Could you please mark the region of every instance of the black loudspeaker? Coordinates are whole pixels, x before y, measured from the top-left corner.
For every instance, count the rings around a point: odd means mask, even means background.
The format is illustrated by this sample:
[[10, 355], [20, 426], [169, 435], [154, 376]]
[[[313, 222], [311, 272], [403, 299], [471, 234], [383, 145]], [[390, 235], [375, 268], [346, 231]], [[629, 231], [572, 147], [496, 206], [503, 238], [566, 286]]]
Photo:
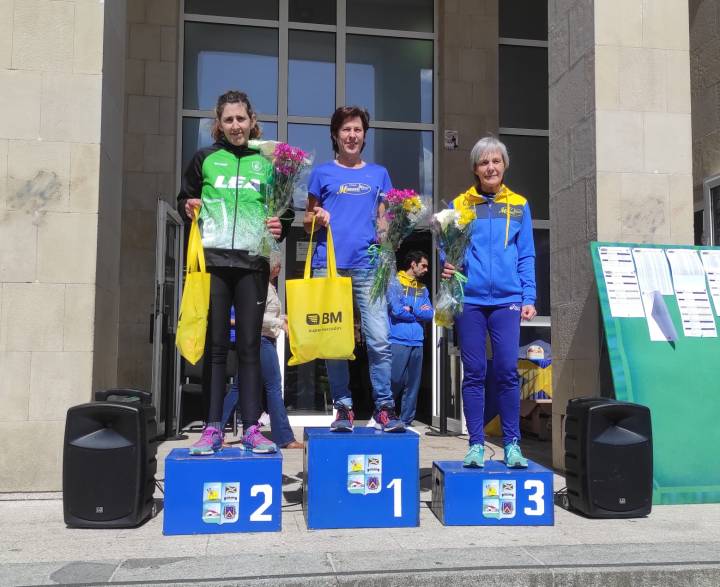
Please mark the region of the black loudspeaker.
[[140, 390], [114, 389], [96, 393], [98, 401], [71, 407], [67, 413], [63, 461], [63, 502], [65, 523], [72, 527], [97, 528], [120, 528], [136, 526], [153, 514], [157, 447], [157, 426], [155, 409], [150, 403], [150, 394]]
[[565, 422], [565, 458], [567, 493], [569, 507], [593, 518], [626, 518], [646, 516], [651, 512], [652, 500], [653, 456], [651, 418], [648, 407], [631, 403], [599, 398], [578, 398], [569, 401]]

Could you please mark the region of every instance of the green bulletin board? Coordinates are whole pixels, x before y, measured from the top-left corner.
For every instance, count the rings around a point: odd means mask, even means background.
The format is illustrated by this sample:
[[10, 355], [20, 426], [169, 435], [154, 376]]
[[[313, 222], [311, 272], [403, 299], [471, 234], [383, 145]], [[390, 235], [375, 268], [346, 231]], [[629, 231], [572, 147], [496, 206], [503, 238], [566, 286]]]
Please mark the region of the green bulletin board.
[[599, 247], [613, 247], [677, 249], [720, 249], [720, 247], [698, 247], [674, 245], [592, 242], [590, 247], [609, 355], [616, 399], [649, 406], [652, 419], [654, 457], [653, 504], [675, 504], [720, 502], [720, 319], [716, 315], [714, 303], [710, 300], [718, 338], [684, 337], [678, 302], [674, 295], [663, 296], [678, 337], [676, 341], [651, 341], [646, 318], [616, 318], [611, 315], [608, 294], [599, 254]]

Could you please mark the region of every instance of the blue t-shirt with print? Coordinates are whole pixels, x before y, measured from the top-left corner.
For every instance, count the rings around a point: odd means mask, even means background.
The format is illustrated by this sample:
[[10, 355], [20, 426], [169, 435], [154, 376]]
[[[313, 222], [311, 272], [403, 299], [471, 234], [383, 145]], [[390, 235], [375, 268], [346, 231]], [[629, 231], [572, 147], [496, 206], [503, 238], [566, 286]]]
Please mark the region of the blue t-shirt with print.
[[[393, 188], [386, 167], [368, 162], [362, 168], [348, 168], [340, 166], [334, 160], [315, 167], [310, 177], [308, 192], [317, 198], [319, 205], [330, 213], [337, 267], [341, 269], [366, 268], [370, 266], [368, 247], [375, 242], [377, 208], [384, 194]], [[312, 261], [312, 268], [326, 268], [326, 229], [321, 229], [314, 238], [317, 242]]]

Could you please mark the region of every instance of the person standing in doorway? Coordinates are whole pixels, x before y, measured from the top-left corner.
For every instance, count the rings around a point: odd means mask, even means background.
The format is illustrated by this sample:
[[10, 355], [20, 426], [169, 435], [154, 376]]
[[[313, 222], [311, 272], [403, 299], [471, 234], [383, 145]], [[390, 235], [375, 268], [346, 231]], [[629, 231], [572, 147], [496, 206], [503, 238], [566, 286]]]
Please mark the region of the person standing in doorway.
[[248, 97], [244, 92], [229, 91], [218, 98], [213, 129], [214, 144], [197, 152], [191, 160], [184, 174], [178, 198], [178, 209], [190, 220], [199, 209], [199, 221], [206, 261], [207, 271], [211, 274], [210, 301], [203, 369], [203, 392], [209, 396], [209, 412], [201, 438], [191, 446], [190, 453], [198, 455], [211, 454], [221, 449], [223, 441], [222, 410], [226, 383], [226, 365], [229, 343], [229, 320], [231, 304], [236, 310], [236, 349], [238, 361], [238, 376], [241, 383], [240, 402], [244, 434], [241, 442], [245, 449], [258, 453], [276, 452], [277, 447], [260, 433], [258, 419], [261, 414], [262, 378], [260, 364], [260, 339], [269, 278], [268, 258], [260, 254], [260, 244], [267, 230], [278, 241], [290, 224], [275, 217], [267, 218], [265, 212], [265, 196], [272, 179], [272, 164], [257, 151], [248, 147], [248, 140], [260, 137], [260, 129]]
[[404, 267], [390, 282], [387, 294], [392, 359], [391, 386], [396, 404], [400, 402], [400, 417], [406, 427], [411, 426], [415, 416], [422, 371], [423, 357], [424, 323], [431, 321], [433, 317], [433, 311], [428, 290], [420, 281], [427, 273], [429, 265], [427, 254], [419, 251], [412, 251], [405, 256]]
[[[360, 312], [362, 332], [366, 340], [374, 406], [375, 427], [386, 432], [404, 432], [403, 421], [397, 418], [390, 382], [392, 358], [388, 336], [387, 313], [381, 300], [373, 304], [369, 297], [374, 275], [368, 248], [375, 242], [377, 214], [383, 204], [383, 194], [393, 188], [386, 167], [364, 161], [362, 155], [369, 126], [369, 115], [365, 109], [355, 106], [346, 106], [337, 109], [331, 117], [330, 138], [336, 158], [315, 168], [310, 177], [304, 224], [306, 231], [310, 233], [313, 222], [320, 228], [312, 261], [314, 275], [326, 275], [326, 228], [332, 218], [333, 234], [338, 274], [351, 277], [354, 301]], [[327, 360], [328, 376], [336, 417], [331, 426], [332, 431], [352, 431], [354, 419], [352, 398], [349, 388], [349, 372], [346, 360]]]

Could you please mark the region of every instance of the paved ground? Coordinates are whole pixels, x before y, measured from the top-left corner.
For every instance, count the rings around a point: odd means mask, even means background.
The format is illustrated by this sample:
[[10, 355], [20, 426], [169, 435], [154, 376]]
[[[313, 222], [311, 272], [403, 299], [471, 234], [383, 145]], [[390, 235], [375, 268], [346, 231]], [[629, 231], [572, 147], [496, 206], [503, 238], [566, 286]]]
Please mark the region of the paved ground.
[[[162, 514], [138, 528], [127, 530], [86, 530], [66, 528], [62, 520], [62, 503], [60, 494], [0, 495], [0, 585], [98, 584], [153, 585], [345, 585], [435, 585], [440, 581], [451, 581], [456, 585], [544, 585], [720, 586], [720, 504], [655, 507], [649, 518], [624, 520], [590, 520], [556, 507], [554, 527], [483, 528], [479, 527], [443, 527], [429, 509], [431, 461], [461, 458], [467, 442], [464, 438], [421, 436], [421, 527], [407, 529], [307, 531], [299, 503], [301, 496], [302, 450], [285, 451], [283, 529], [280, 533], [184, 536], [162, 536]], [[537, 461], [549, 466], [549, 443], [526, 442], [526, 453]], [[166, 443], [160, 448], [159, 461], [170, 450], [185, 443]], [[555, 490], [564, 487], [564, 478], [555, 475]]]

